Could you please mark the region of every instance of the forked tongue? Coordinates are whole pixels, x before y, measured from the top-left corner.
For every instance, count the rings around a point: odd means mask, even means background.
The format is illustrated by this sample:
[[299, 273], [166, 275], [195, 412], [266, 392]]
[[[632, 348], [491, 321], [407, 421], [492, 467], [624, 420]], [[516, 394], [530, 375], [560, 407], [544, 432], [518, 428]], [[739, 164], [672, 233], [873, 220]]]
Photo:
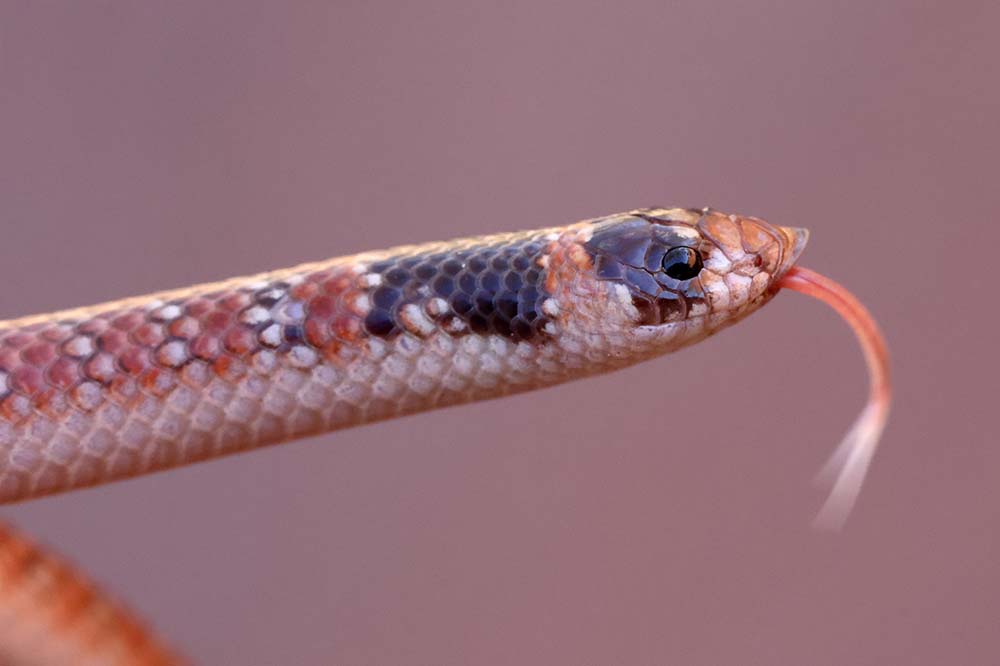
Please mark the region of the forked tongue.
[[831, 485], [830, 493], [814, 522], [815, 526], [827, 529], [839, 529], [844, 524], [856, 501], [885, 424], [890, 406], [891, 392], [887, 346], [877, 324], [867, 309], [843, 286], [809, 269], [793, 266], [780, 278], [778, 285], [819, 299], [834, 308], [852, 328], [860, 343], [867, 363], [870, 384], [868, 400], [852, 426], [820, 473], [819, 480], [825, 485]]

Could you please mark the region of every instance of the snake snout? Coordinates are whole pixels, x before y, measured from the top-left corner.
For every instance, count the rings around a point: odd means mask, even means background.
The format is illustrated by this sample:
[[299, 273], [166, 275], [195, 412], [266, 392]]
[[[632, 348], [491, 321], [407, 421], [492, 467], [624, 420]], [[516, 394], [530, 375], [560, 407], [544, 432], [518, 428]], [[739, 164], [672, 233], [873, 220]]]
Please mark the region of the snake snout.
[[786, 240], [785, 251], [778, 271], [779, 275], [784, 273], [795, 264], [805, 248], [808, 242], [810, 233], [808, 229], [796, 227], [779, 226], [778, 229]]

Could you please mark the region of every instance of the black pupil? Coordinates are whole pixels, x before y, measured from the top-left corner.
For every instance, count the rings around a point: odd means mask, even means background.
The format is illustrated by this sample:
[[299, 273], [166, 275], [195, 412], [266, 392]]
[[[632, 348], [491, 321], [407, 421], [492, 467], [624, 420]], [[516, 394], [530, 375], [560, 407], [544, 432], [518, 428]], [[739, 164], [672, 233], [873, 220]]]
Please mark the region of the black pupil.
[[665, 273], [670, 277], [680, 281], [689, 280], [698, 275], [703, 266], [700, 254], [695, 249], [684, 247], [674, 247], [663, 256], [662, 266]]

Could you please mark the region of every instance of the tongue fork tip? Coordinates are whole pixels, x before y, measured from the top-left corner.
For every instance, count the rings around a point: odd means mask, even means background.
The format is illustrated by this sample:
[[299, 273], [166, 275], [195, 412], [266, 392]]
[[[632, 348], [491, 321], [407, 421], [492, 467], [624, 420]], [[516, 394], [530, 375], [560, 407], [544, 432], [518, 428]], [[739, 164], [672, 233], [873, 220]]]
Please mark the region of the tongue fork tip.
[[833, 307], [851, 327], [862, 347], [868, 368], [870, 385], [868, 401], [852, 426], [820, 473], [819, 478], [824, 485], [831, 484], [829, 495], [813, 524], [816, 528], [838, 530], [843, 526], [856, 502], [886, 422], [891, 400], [891, 390], [887, 347], [880, 330], [870, 313], [847, 289], [832, 280], [808, 269], [792, 266], [778, 282], [779, 287], [791, 289], [818, 299]]

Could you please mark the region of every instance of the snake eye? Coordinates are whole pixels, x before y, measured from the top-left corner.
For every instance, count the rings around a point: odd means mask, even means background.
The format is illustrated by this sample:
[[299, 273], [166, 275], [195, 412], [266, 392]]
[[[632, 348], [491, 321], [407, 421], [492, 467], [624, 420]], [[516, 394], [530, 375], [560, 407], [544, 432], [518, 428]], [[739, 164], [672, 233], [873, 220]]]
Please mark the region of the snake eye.
[[702, 258], [698, 251], [687, 247], [674, 247], [665, 254], [662, 260], [662, 268], [667, 276], [680, 281], [690, 280], [698, 275], [703, 267]]

